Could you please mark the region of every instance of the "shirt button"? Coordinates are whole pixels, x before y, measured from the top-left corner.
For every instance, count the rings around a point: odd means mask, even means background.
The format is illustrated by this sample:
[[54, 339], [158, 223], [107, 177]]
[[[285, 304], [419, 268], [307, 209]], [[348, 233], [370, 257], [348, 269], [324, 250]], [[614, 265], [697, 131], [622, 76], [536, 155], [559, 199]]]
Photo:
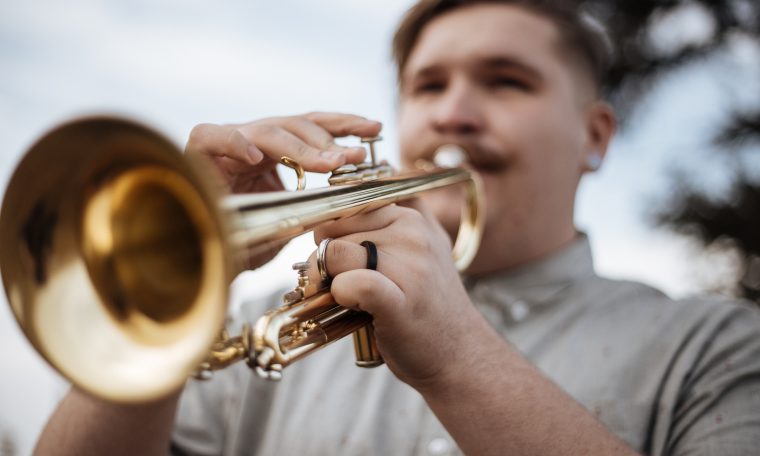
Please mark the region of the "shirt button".
[[510, 306], [510, 312], [513, 320], [517, 322], [521, 321], [527, 317], [530, 311], [528, 305], [523, 301], [517, 301]]
[[523, 301], [517, 301], [509, 307], [509, 313], [511, 314], [514, 321], [521, 321], [525, 319], [528, 315], [530, 313], [530, 309], [527, 304]]
[[429, 443], [427, 448], [429, 455], [437, 455], [437, 456], [449, 454], [452, 447], [451, 443], [447, 439], [443, 438], [433, 438]]

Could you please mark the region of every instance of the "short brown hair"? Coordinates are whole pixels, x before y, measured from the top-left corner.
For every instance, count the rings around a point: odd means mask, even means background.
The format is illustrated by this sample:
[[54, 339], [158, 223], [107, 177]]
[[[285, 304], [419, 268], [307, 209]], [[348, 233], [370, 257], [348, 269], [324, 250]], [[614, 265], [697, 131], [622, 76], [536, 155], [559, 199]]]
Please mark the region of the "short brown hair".
[[603, 87], [605, 76], [612, 62], [612, 52], [609, 43], [600, 27], [595, 27], [579, 12], [577, 2], [565, 0], [421, 0], [407, 11], [395, 33], [392, 45], [393, 57], [397, 67], [397, 76], [400, 84], [402, 74], [411, 53], [423, 29], [435, 18], [449, 11], [462, 7], [479, 4], [503, 4], [519, 6], [550, 19], [558, 29], [563, 46], [573, 54], [587, 69], [595, 88], [600, 91]]

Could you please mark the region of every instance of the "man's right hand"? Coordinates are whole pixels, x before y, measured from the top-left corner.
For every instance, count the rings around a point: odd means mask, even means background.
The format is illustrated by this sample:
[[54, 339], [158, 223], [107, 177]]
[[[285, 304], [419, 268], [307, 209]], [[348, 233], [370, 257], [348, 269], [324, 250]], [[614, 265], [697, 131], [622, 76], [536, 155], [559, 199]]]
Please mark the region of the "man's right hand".
[[[285, 190], [276, 169], [281, 157], [286, 156], [298, 162], [305, 171], [326, 173], [347, 163], [361, 163], [367, 154], [363, 147], [346, 147], [335, 144], [335, 138], [349, 136], [377, 136], [383, 124], [356, 115], [332, 113], [315, 112], [303, 115], [267, 118], [246, 123], [233, 125], [199, 124], [191, 132], [186, 147], [186, 153], [200, 155], [211, 159], [222, 178], [227, 191], [234, 193], [252, 193]], [[264, 264], [273, 258], [288, 241], [271, 242], [266, 248], [259, 246], [248, 255], [246, 268], [253, 269]]]
[[266, 192], [284, 189], [275, 168], [281, 157], [287, 156], [298, 162], [305, 171], [325, 173], [345, 164], [362, 162], [366, 154], [364, 147], [346, 147], [335, 144], [335, 138], [349, 136], [377, 136], [383, 124], [356, 115], [333, 113], [315, 112], [302, 115], [266, 118], [242, 124], [219, 125], [213, 124], [199, 124], [191, 131], [186, 147], [186, 153], [205, 156], [211, 159], [222, 176], [229, 190], [234, 193]]

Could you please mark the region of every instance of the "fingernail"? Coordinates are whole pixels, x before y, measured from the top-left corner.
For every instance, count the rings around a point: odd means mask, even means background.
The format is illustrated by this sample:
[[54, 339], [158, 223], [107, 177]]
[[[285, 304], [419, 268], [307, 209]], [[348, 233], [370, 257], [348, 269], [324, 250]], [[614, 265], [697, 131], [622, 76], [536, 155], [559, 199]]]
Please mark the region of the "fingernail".
[[259, 162], [263, 159], [263, 153], [256, 147], [252, 145], [248, 147], [247, 151], [249, 156], [254, 164], [255, 164]]
[[322, 151], [320, 154], [321, 157], [327, 160], [332, 160], [330, 161], [339, 160], [343, 160], [345, 159], [343, 153], [339, 152], [331, 151]]

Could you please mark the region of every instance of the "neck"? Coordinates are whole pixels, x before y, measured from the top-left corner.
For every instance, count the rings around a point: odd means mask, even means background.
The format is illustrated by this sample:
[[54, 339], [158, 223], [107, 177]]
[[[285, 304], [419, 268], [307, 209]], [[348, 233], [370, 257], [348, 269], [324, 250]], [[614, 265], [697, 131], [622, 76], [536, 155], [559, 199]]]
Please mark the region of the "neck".
[[551, 236], [535, 236], [513, 237], [512, 242], [508, 242], [503, 236], [498, 236], [499, 233], [485, 233], [479, 252], [465, 274], [470, 277], [477, 277], [498, 272], [507, 272], [524, 266], [552, 255], [561, 250], [578, 238], [578, 232], [572, 225], [569, 229], [559, 230]]

